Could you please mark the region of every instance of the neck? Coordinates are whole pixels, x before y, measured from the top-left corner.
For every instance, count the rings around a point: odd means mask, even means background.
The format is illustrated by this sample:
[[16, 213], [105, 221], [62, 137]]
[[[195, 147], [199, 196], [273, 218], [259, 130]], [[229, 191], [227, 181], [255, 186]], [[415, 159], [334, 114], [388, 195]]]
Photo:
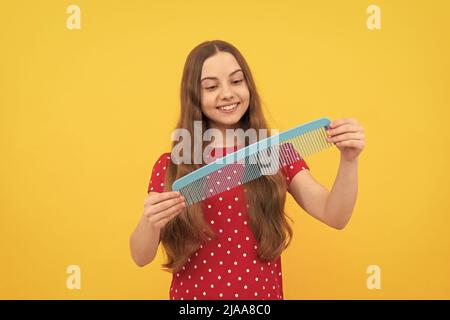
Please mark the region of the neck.
[[226, 130], [229, 129], [235, 129], [239, 127], [239, 125], [238, 124], [231, 126], [223, 126], [211, 124], [210, 123], [209, 128], [217, 129], [221, 132], [222, 140], [224, 141], [218, 141], [214, 140], [214, 141], [210, 143], [210, 146], [219, 148], [222, 147], [233, 147], [238, 145], [238, 140], [236, 135], [233, 135], [234, 138], [230, 141], [227, 139]]

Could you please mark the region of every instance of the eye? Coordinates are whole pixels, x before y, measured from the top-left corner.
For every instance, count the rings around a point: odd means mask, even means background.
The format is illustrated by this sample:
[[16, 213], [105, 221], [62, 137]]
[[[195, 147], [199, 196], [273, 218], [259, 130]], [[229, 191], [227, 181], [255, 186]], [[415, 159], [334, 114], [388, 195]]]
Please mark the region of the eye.
[[243, 82], [242, 81], [244, 80], [240, 79], [242, 80], [236, 80], [232, 82], [236, 84]]
[[212, 90], [216, 88], [218, 86], [209, 86], [211, 87], [206, 87], [207, 90]]

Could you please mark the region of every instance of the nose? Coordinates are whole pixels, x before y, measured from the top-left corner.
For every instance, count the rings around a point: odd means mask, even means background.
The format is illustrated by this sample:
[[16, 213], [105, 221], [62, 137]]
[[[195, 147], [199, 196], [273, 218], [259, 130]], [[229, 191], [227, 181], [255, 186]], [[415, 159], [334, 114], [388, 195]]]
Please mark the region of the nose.
[[233, 98], [233, 93], [229, 86], [227, 85], [223, 85], [222, 88], [220, 95], [222, 99], [229, 99]]

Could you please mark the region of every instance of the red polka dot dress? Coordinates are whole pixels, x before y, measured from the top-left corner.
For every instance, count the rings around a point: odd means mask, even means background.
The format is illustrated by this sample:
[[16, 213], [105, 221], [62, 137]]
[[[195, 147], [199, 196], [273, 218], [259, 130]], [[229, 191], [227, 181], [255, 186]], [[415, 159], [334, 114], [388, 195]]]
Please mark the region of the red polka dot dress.
[[[250, 222], [247, 212], [246, 191], [245, 184], [243, 184], [205, 200], [201, 202], [205, 220], [218, 237], [204, 242], [200, 247], [187, 261], [180, 271], [173, 274], [170, 290], [170, 299], [176, 300], [225, 299], [229, 300], [236, 299], [254, 300], [258, 299], [279, 300], [283, 299], [281, 259], [279, 257], [273, 261], [261, 261], [257, 255], [258, 244], [250, 228]], [[170, 160], [170, 153], [165, 153], [155, 162], [147, 192], [163, 192], [166, 169]], [[310, 169], [305, 162], [296, 155], [296, 162], [283, 166], [282, 170], [288, 182], [301, 170]], [[223, 154], [233, 152], [236, 148], [223, 148]], [[215, 160], [215, 149], [211, 154], [211, 161]], [[238, 170], [233, 170], [232, 174], [243, 174]]]

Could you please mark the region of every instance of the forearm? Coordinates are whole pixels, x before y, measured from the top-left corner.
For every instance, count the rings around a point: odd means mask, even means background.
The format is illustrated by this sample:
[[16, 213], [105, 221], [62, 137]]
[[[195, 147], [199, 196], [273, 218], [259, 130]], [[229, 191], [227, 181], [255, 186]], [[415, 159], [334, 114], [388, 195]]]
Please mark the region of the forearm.
[[347, 161], [341, 158], [336, 179], [327, 199], [325, 207], [325, 213], [328, 224], [339, 229], [344, 228], [351, 216], [357, 198], [358, 182], [358, 157], [351, 161]]
[[142, 267], [151, 262], [154, 258], [156, 254], [159, 244], [160, 230], [156, 229], [152, 227], [147, 219], [143, 215], [140, 221], [130, 238], [130, 248], [133, 259], [137, 265]]

